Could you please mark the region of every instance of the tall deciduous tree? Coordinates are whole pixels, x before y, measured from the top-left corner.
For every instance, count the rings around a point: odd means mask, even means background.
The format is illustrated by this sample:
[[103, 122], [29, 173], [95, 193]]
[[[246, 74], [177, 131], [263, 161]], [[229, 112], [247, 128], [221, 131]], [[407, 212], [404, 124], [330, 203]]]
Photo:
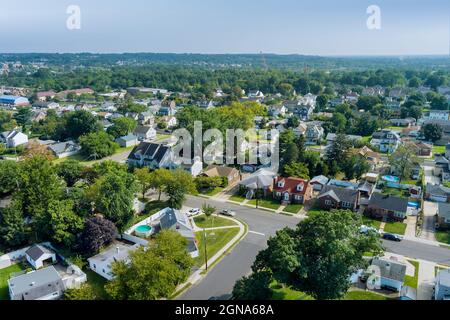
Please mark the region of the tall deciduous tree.
[[282, 284], [291, 286], [296, 289], [307, 293], [318, 299], [338, 299], [345, 295], [350, 286], [349, 278], [356, 271], [367, 266], [367, 262], [363, 259], [364, 252], [374, 252], [378, 255], [382, 251], [379, 238], [374, 234], [362, 235], [359, 230], [362, 223], [361, 217], [353, 212], [340, 210], [332, 212], [320, 212], [316, 215], [300, 222], [296, 229], [285, 229], [277, 232], [276, 236], [269, 239], [267, 248], [259, 253], [252, 268], [255, 273], [267, 271], [271, 272], [275, 280]]
[[80, 239], [81, 250], [86, 254], [91, 255], [98, 253], [102, 247], [109, 245], [114, 239], [117, 233], [117, 230], [113, 222], [106, 219], [101, 216], [97, 215], [90, 218], [86, 219], [82, 233]]
[[390, 156], [389, 161], [392, 168], [400, 178], [401, 180], [405, 179], [409, 179], [411, 174], [412, 170], [417, 163], [418, 165], [418, 158], [414, 149], [414, 148], [409, 145], [400, 145], [396, 151]]
[[187, 240], [178, 233], [173, 231], [161, 231], [155, 238], [153, 244], [146, 249], [140, 248], [130, 253], [130, 259], [129, 263], [121, 262], [115, 262], [112, 267], [112, 272], [114, 275], [114, 279], [106, 285], [106, 290], [114, 300], [154, 300], [164, 298], [168, 298], [174, 291], [179, 284], [186, 280], [191, 271], [193, 261], [187, 251]]

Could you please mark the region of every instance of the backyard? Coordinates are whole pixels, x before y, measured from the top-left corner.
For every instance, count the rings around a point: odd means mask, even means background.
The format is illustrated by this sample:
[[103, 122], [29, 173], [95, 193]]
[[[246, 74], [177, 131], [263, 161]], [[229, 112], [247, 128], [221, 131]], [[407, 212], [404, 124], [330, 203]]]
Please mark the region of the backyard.
[[98, 296], [100, 300], [108, 300], [109, 296], [105, 290], [104, 286], [107, 282], [107, 280], [99, 275], [93, 271], [89, 269], [85, 269], [84, 272], [86, 273], [87, 277], [87, 282], [93, 289], [96, 294], [97, 298]]
[[9, 292], [8, 285], [7, 281], [9, 280], [11, 274], [18, 272], [23, 271], [27, 269], [27, 268], [28, 267], [21, 263], [17, 263], [6, 268], [0, 270], [0, 300], [9, 300]]
[[[208, 260], [212, 257], [222, 248], [235, 237], [238, 233], [240, 229], [236, 227], [237, 228], [219, 229], [215, 230], [206, 232], [206, 248]], [[204, 235], [203, 231], [198, 231], [200, 232], [196, 232], [196, 236], [199, 252], [199, 256], [194, 259], [196, 267], [202, 266], [205, 262], [205, 248]]]
[[432, 150], [433, 154], [441, 154], [445, 153], [446, 149], [446, 147], [444, 146], [440, 146], [434, 145]]

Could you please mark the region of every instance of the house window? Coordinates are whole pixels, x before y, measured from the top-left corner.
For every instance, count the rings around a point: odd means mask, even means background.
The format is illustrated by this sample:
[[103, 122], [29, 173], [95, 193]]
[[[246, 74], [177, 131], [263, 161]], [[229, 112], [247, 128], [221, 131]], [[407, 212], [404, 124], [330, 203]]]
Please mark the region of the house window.
[[325, 200], [325, 205], [330, 206], [332, 205], [332, 201], [328, 200]]
[[277, 192], [276, 195], [277, 197], [281, 197], [281, 193], [279, 192]]

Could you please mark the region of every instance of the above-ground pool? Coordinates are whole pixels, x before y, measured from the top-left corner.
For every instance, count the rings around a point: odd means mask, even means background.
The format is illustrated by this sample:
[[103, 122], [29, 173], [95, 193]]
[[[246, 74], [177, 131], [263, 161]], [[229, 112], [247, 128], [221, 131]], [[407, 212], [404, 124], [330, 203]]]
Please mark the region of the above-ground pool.
[[147, 225], [140, 225], [142, 226], [138, 226], [135, 230], [136, 235], [139, 236], [147, 237], [151, 235], [152, 229], [152, 227]]
[[385, 175], [387, 176], [383, 176], [382, 178], [384, 181], [397, 183], [401, 180], [398, 177], [390, 175]]

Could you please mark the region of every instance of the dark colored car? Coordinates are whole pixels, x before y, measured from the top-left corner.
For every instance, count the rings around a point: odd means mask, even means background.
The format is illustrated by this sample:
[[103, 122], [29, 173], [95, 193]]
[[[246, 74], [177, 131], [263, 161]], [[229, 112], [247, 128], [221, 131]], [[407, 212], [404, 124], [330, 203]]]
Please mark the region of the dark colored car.
[[399, 242], [403, 240], [402, 239], [400, 236], [394, 234], [386, 233], [384, 234], [383, 235], [383, 239], [393, 241]]

